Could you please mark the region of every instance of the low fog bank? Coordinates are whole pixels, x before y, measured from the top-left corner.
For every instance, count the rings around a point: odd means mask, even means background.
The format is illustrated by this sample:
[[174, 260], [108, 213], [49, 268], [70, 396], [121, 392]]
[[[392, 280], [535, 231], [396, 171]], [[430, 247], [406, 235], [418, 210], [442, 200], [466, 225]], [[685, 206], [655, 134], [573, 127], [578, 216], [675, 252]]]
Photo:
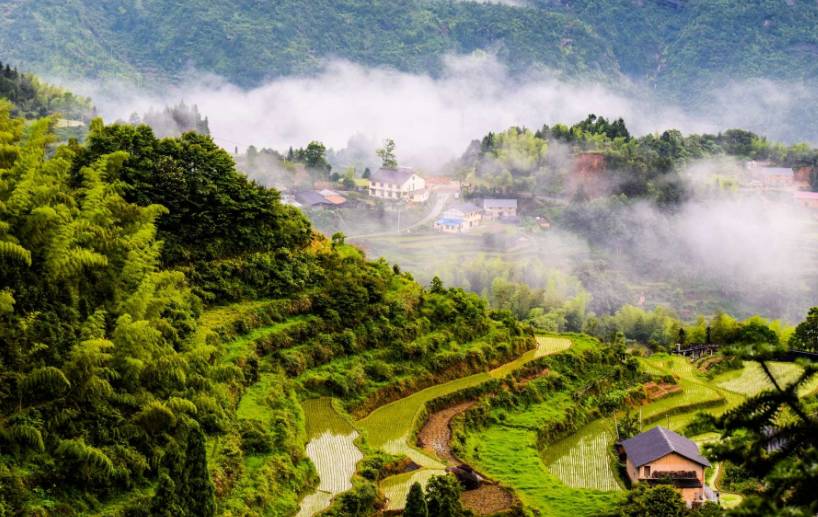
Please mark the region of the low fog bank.
[[209, 119], [211, 134], [225, 149], [243, 149], [251, 145], [284, 150], [318, 140], [337, 151], [367, 141], [366, 152], [389, 136], [397, 141], [401, 163], [434, 171], [459, 154], [473, 138], [514, 125], [536, 128], [558, 122], [573, 123], [591, 113], [612, 117], [623, 117], [635, 135], [675, 128], [688, 132], [714, 132], [731, 127], [742, 127], [777, 136], [792, 132], [792, 113], [816, 94], [807, 86], [761, 81], [725, 85], [724, 89], [708, 94], [718, 102], [695, 116], [655, 98], [645, 89], [624, 81], [619, 88], [581, 81], [569, 81], [542, 73], [514, 79], [492, 54], [480, 54], [446, 57], [443, 74], [437, 78], [381, 68], [370, 68], [344, 61], [329, 61], [312, 76], [295, 76], [277, 79], [255, 89], [244, 90], [211, 75], [187, 74], [192, 78], [159, 94], [147, 95], [127, 87], [100, 89], [91, 84], [74, 84], [70, 87], [93, 97], [106, 120], [129, 120], [133, 113], [141, 114], [183, 101], [198, 108]]
[[[132, 113], [148, 114], [183, 101], [203, 115], [216, 142], [232, 152], [253, 146], [283, 151], [318, 139], [330, 149], [328, 157], [334, 168], [377, 164], [374, 151], [387, 137], [396, 140], [399, 164], [435, 173], [446, 169], [476, 138], [512, 126], [538, 127], [582, 120], [589, 113], [625, 120], [632, 134], [639, 135], [675, 128], [687, 133], [713, 133], [736, 126], [787, 141], [817, 141], [818, 129], [794, 127], [795, 113], [818, 100], [817, 91], [805, 85], [762, 80], [726, 83], [722, 89], [701, 94], [716, 101], [694, 113], [660, 101], [638, 85], [625, 83], [620, 87], [560, 79], [545, 73], [515, 79], [491, 54], [446, 57], [444, 72], [436, 78], [380, 68], [369, 68], [345, 61], [329, 61], [313, 75], [279, 78], [255, 89], [243, 90], [216, 77], [200, 75], [157, 96], [125, 89], [100, 91], [92, 85], [71, 85], [78, 91], [92, 96], [106, 120], [132, 120]], [[722, 191], [711, 188], [717, 176], [735, 174], [738, 164], [726, 162], [695, 163], [685, 173], [694, 195], [671, 213], [646, 202], [592, 207], [599, 219], [584, 233], [559, 227], [558, 219], [545, 237], [498, 230], [496, 234], [469, 237], [471, 245], [416, 250], [410, 241], [360, 241], [369, 253], [403, 265], [424, 282], [437, 274], [455, 284], [483, 292], [490, 288], [490, 280], [463, 267], [471, 264], [476, 271], [499, 270], [498, 275], [575, 297], [583, 287], [592, 294], [591, 308], [601, 312], [612, 311], [624, 303], [673, 306], [685, 316], [722, 308], [741, 316], [755, 312], [796, 321], [816, 298], [818, 248], [805, 237], [816, 233], [811, 217], [798, 211], [787, 196]], [[284, 184], [292, 172], [281, 170], [273, 158], [267, 166], [254, 169], [252, 177], [269, 186]], [[571, 170], [571, 149], [553, 143], [548, 147], [549, 170]], [[486, 261], [498, 255], [509, 264], [488, 266]], [[354, 219], [345, 232], [356, 234]]]
[[787, 201], [764, 198], [730, 197], [690, 200], [674, 214], [665, 213], [644, 202], [625, 209], [621, 220], [631, 227], [623, 232], [629, 247], [620, 254], [611, 255], [610, 261], [613, 267], [622, 270], [632, 283], [648, 285], [652, 282], [668, 281], [674, 286], [645, 300], [650, 305], [661, 303], [683, 310], [688, 306], [699, 305], [696, 312], [720, 309], [742, 316], [758, 313], [798, 321], [814, 303], [818, 276], [815, 266], [818, 255], [818, 241], [811, 241], [808, 235], [816, 230], [810, 214], [802, 212]]

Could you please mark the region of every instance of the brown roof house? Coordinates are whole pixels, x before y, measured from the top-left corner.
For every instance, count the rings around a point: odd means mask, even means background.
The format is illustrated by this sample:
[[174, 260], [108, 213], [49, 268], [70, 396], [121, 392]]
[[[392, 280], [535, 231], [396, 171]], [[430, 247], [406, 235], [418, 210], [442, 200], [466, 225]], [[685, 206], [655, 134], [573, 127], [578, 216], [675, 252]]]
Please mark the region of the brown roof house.
[[662, 484], [669, 484], [677, 489], [688, 506], [700, 505], [709, 500], [716, 501], [717, 497], [710, 488], [705, 485], [704, 469], [710, 466], [710, 462], [700, 454], [698, 446], [689, 439], [661, 426], [657, 426], [650, 430], [618, 443], [617, 448], [621, 458], [625, 459], [627, 474], [633, 484], [646, 483], [651, 485]]

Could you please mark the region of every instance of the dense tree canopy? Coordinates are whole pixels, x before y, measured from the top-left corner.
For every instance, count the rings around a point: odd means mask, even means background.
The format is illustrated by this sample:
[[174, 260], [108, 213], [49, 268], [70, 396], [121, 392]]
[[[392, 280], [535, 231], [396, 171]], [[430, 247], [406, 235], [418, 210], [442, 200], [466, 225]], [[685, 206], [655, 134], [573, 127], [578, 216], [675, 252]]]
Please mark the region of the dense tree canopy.
[[122, 150], [128, 153], [122, 167], [106, 180], [123, 182], [123, 195], [129, 201], [142, 205], [159, 204], [167, 208], [169, 212], [158, 220], [159, 238], [164, 241], [163, 264], [179, 264], [278, 249], [304, 247], [310, 240], [310, 230], [307, 220], [295, 209], [280, 204], [278, 193], [250, 182], [236, 170], [232, 157], [205, 135], [188, 133], [177, 139], [157, 139], [147, 126], [114, 125], [109, 127], [95, 121], [86, 145], [79, 149], [73, 167], [74, 173], [108, 153]]

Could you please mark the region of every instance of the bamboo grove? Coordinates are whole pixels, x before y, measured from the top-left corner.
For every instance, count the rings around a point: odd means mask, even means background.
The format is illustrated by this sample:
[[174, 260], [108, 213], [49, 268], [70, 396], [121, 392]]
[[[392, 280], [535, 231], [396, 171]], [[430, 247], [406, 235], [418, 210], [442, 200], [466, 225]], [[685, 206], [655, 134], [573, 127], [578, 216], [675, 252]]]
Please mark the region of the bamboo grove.
[[[13, 118], [11, 105], [0, 100], [0, 310], [0, 515], [197, 515], [296, 512], [299, 499], [318, 482], [304, 454], [304, 421], [298, 398], [326, 395], [343, 397], [349, 411], [361, 411], [444, 377], [487, 368], [534, 345], [531, 333], [507, 312], [491, 312], [479, 296], [435, 284], [428, 290], [385, 261], [368, 262], [359, 250], [314, 233], [303, 214], [279, 202], [278, 193], [253, 183], [237, 171], [231, 157], [205, 136], [189, 133], [177, 138], [157, 139], [147, 126], [106, 125], [94, 120], [85, 143], [55, 141], [52, 117], [30, 122]], [[220, 321], [218, 305], [254, 311], [252, 319], [280, 332], [264, 342], [245, 341], [240, 354], [228, 353], [226, 343], [253, 329], [246, 321]], [[250, 392], [259, 393], [264, 418], [249, 421], [236, 415], [240, 400]], [[251, 456], [264, 465], [253, 471]]]

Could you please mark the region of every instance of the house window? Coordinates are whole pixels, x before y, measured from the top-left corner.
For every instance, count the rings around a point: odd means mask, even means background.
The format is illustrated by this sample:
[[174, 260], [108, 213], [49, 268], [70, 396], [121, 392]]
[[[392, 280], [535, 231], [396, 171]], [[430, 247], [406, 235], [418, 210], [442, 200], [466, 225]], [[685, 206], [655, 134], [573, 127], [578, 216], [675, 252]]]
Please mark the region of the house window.
[[650, 478], [651, 474], [651, 467], [649, 466], [644, 466], [643, 470], [645, 479], [646, 478]]

